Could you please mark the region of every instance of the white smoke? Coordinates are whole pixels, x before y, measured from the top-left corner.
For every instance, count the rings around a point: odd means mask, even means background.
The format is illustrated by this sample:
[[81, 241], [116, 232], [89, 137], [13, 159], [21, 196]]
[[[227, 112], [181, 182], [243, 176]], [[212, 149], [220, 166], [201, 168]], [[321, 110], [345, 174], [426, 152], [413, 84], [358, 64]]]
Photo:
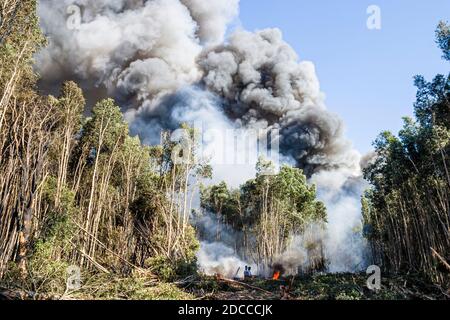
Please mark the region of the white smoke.
[[239, 10], [239, 0], [230, 0], [226, 1], [222, 0], [210, 0], [206, 1], [202, 0], [180, 0], [189, 10], [193, 18], [198, 23], [198, 36], [202, 43], [213, 44], [221, 43], [223, 40], [227, 29], [227, 25], [237, 17]]
[[[39, 0], [39, 13], [43, 30], [49, 38], [49, 44], [36, 57], [36, 70], [42, 76], [41, 87], [53, 90], [66, 79], [76, 80], [94, 100], [106, 96], [113, 96], [124, 111], [132, 132], [140, 135], [145, 144], [159, 144], [161, 130], [175, 129], [183, 122], [201, 122], [204, 130], [215, 129], [223, 130], [239, 128], [277, 129], [280, 133], [280, 145], [282, 154], [299, 167], [318, 185], [319, 194], [328, 206], [329, 222], [329, 237], [327, 252], [332, 258], [332, 270], [341, 271], [356, 263], [360, 254], [349, 245], [359, 245], [349, 241], [359, 218], [359, 188], [350, 183], [360, 176], [360, 156], [344, 136], [344, 124], [337, 116], [327, 110], [313, 64], [299, 59], [294, 50], [283, 40], [281, 30], [269, 29], [256, 32], [236, 31], [224, 42], [228, 24], [237, 18], [240, 0]], [[216, 167], [216, 178], [230, 181], [235, 186], [254, 175], [254, 168], [237, 166], [233, 168]], [[81, 10], [81, 24], [74, 29], [67, 28], [68, 5], [77, 5]], [[203, 250], [198, 259], [206, 266], [214, 257], [226, 264], [230, 260]], [[211, 138], [205, 142], [205, 149], [215, 146], [229, 153], [229, 146], [221, 139]], [[343, 260], [339, 258], [349, 253], [353, 257]], [[209, 149], [209, 153], [214, 155], [216, 149]]]
[[281, 265], [284, 269], [283, 271], [285, 275], [295, 275], [299, 272], [307, 272], [316, 267], [320, 263], [325, 264], [324, 257], [325, 234], [326, 230], [323, 225], [313, 224], [309, 224], [305, 229], [303, 233], [294, 236], [289, 245], [283, 253], [275, 259], [275, 265]]
[[[41, 51], [36, 58], [38, 71], [44, 79], [58, 78], [72, 75], [89, 82], [106, 87], [111, 94], [116, 94], [116, 89], [125, 95], [135, 95], [139, 99], [156, 99], [166, 93], [173, 92], [185, 84], [189, 84], [199, 79], [200, 75], [197, 69], [195, 60], [202, 49], [196, 36], [198, 26], [192, 18], [187, 7], [177, 0], [129, 1], [66, 0], [62, 1], [39, 0], [39, 11], [44, 32], [50, 36], [48, 47]], [[82, 8], [83, 23], [74, 30], [68, 30], [66, 8], [70, 5], [76, 5]]]
[[219, 274], [228, 278], [237, 277], [242, 278], [246, 266], [250, 266], [254, 270], [256, 270], [256, 266], [243, 261], [237, 257], [237, 255], [235, 251], [221, 242], [214, 242], [210, 243], [206, 242], [202, 242], [200, 251], [197, 255], [198, 262], [202, 271], [206, 274], [211, 275]]
[[362, 223], [360, 197], [364, 191], [368, 186], [362, 177], [362, 173], [345, 170], [337, 170], [333, 171], [323, 171], [314, 175], [311, 180], [317, 185], [319, 199], [324, 202], [327, 208], [328, 218], [327, 228], [323, 240], [325, 244], [325, 255], [329, 263], [329, 272], [350, 272], [361, 271], [365, 266], [365, 256], [366, 244], [362, 232], [363, 227]]

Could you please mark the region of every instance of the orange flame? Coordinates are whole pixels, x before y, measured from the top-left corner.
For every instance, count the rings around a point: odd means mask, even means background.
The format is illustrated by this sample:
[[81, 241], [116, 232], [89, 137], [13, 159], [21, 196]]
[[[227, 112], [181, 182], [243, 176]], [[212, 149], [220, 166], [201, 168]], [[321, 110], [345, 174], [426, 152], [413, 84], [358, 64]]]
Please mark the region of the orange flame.
[[280, 271], [275, 271], [277, 272], [274, 272], [272, 280], [273, 279], [274, 280], [278, 280], [279, 279], [281, 274], [280, 275]]

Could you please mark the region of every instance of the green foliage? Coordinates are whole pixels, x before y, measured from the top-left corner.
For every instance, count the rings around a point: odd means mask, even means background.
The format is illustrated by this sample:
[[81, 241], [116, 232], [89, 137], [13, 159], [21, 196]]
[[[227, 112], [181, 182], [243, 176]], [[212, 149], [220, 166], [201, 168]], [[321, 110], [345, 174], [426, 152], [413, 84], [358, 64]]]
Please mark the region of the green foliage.
[[312, 186], [308, 185], [306, 177], [301, 170], [283, 165], [279, 174], [275, 176], [272, 188], [276, 198], [288, 204], [288, 209], [295, 223], [300, 230], [305, 224], [312, 222], [326, 222], [326, 213], [324, 204], [322, 202], [316, 201], [316, 189], [314, 185]]
[[68, 125], [69, 121], [70, 125], [74, 126], [76, 132], [80, 129], [83, 118], [83, 114], [85, 105], [85, 99], [82, 91], [77, 84], [71, 81], [63, 83], [61, 90], [60, 95], [56, 101], [56, 107], [61, 116], [60, 117], [60, 126], [64, 127]]
[[[130, 136], [128, 127], [119, 108], [112, 99], [102, 100], [95, 105], [89, 118], [84, 117], [85, 101], [82, 90], [72, 81], [64, 83], [58, 96], [41, 97], [35, 89], [38, 78], [33, 71], [33, 56], [45, 42], [40, 30], [36, 10], [37, 0], [7, 1], [2, 6], [2, 24], [0, 30], [0, 90], [3, 96], [0, 108], [0, 145], [3, 152], [0, 157], [0, 170], [5, 178], [0, 185], [2, 212], [0, 216], [0, 279], [4, 276], [11, 280], [8, 285], [61, 296], [65, 289], [65, 270], [68, 263], [79, 266], [88, 275], [99, 271], [113, 274], [117, 278], [132, 274], [135, 269], [141, 270], [146, 259], [168, 256], [173, 270], [159, 268], [162, 277], [177, 277], [196, 273], [195, 255], [199, 247], [193, 227], [189, 223], [190, 208], [186, 205], [192, 183], [198, 179], [211, 177], [211, 167], [204, 163], [175, 164], [172, 157], [179, 141], [164, 140], [161, 146], [151, 147], [142, 146], [139, 138]], [[136, 298], [174, 296], [182, 296], [180, 292], [167, 286], [156, 288], [153, 293], [138, 279], [130, 279], [126, 287], [136, 291]], [[195, 140], [197, 132], [183, 124], [188, 140]], [[191, 145], [188, 155], [194, 160], [197, 146]]]
[[176, 265], [168, 258], [164, 256], [157, 256], [149, 258], [146, 262], [146, 266], [163, 281], [170, 282], [174, 280], [176, 276]]
[[450, 25], [449, 25], [443, 21], [441, 21], [437, 29], [436, 33], [437, 43], [442, 51], [443, 51], [443, 58], [450, 61]]
[[37, 294], [44, 293], [45, 295], [54, 296], [61, 295], [65, 289], [67, 275], [66, 270], [69, 265], [68, 258], [65, 254], [71, 250], [67, 250], [71, 247], [68, 242], [73, 236], [76, 230], [71, 220], [72, 217], [76, 216], [78, 210], [75, 205], [75, 194], [67, 188], [63, 188], [60, 207], [55, 208], [56, 180], [54, 177], [49, 177], [43, 186], [42, 199], [47, 205], [48, 209], [47, 213], [41, 222], [40, 236], [33, 244], [28, 261], [28, 273], [25, 279], [22, 277], [14, 264], [10, 266], [7, 276], [11, 281], [20, 279], [21, 286], [29, 291]]
[[187, 265], [191, 265], [196, 262], [196, 255], [198, 251], [200, 248], [200, 243], [196, 236], [196, 232], [193, 226], [189, 225], [188, 225], [184, 228], [186, 228], [184, 238], [183, 240], [184, 244], [183, 246], [184, 248], [183, 260], [181, 260], [187, 264]]
[[[38, 18], [36, 14], [36, 0], [25, 0], [21, 1], [11, 1], [2, 5], [2, 12], [7, 14], [2, 17], [2, 26], [0, 29], [0, 91], [3, 95], [7, 90], [11, 90], [13, 84], [15, 98], [16, 96], [20, 103], [26, 100], [38, 98], [34, 88], [38, 78], [32, 67], [33, 55], [45, 44], [45, 40], [40, 30]], [[6, 108], [3, 104], [0, 108]]]
[[[256, 179], [251, 180], [242, 185], [240, 190], [229, 190], [225, 182], [201, 190], [201, 195], [202, 207], [207, 210], [224, 216], [224, 221], [232, 226], [240, 231], [246, 226], [255, 226], [259, 220], [263, 201], [261, 197], [264, 191], [267, 190], [270, 198], [269, 202], [278, 204], [284, 208], [281, 213], [291, 226], [290, 230], [300, 231], [307, 223], [316, 222], [326, 222], [326, 212], [324, 204], [316, 200], [316, 187], [308, 185], [306, 177], [300, 169], [294, 168], [287, 166], [283, 166], [278, 174], [272, 175], [258, 175]], [[266, 172], [266, 169], [259, 168], [258, 172]]]
[[[3, 12], [16, 12], [1, 18], [9, 28], [0, 28], [0, 89], [2, 93], [0, 142], [3, 152], [0, 158], [2, 207], [0, 218], [0, 247], [7, 252], [0, 257], [0, 275], [3, 285], [51, 295], [60, 298], [66, 290], [66, 269], [69, 264], [79, 265], [83, 270], [83, 286], [80, 291], [68, 293], [77, 298], [114, 299], [173, 299], [192, 298], [173, 285], [157, 282], [152, 272], [162, 280], [170, 281], [196, 274], [196, 253], [200, 247], [194, 229], [189, 223], [191, 193], [202, 179], [212, 178], [212, 169], [206, 162], [193, 162], [198, 156], [196, 143], [198, 132], [184, 124], [179, 139], [171, 140], [165, 133], [160, 146], [144, 147], [137, 137], [131, 137], [119, 107], [110, 99], [97, 102], [89, 119], [83, 116], [85, 100], [81, 89], [74, 82], [65, 82], [58, 97], [41, 97], [35, 90], [37, 77], [32, 68], [33, 56], [45, 42], [40, 30], [36, 10], [36, 0], [21, 0], [15, 10], [16, 1], [5, 2]], [[448, 220], [450, 185], [449, 165], [450, 137], [449, 76], [439, 75], [429, 83], [422, 76], [415, 79], [418, 89], [414, 120], [406, 118], [404, 127], [397, 137], [386, 131], [375, 142], [378, 158], [365, 170], [366, 178], [374, 185], [362, 200], [366, 226], [364, 231], [387, 269], [422, 272], [442, 285], [445, 275], [430, 252], [432, 246], [444, 256], [449, 252]], [[301, 170], [285, 166], [275, 175], [272, 162], [259, 159], [256, 177], [234, 191], [224, 183], [201, 190], [202, 207], [216, 214], [220, 221], [242, 232], [244, 245], [256, 250], [263, 258], [272, 257], [285, 249], [293, 234], [300, 233], [310, 223], [323, 224], [326, 220], [325, 205], [316, 200], [316, 188], [310, 185]], [[337, 276], [333, 281], [326, 277], [315, 279], [310, 287], [300, 287], [298, 296], [309, 290], [317, 290], [317, 296], [340, 299], [360, 299], [361, 292], [353, 279], [342, 280]], [[449, 60], [449, 26], [441, 22], [436, 33], [438, 44], [443, 51], [445, 59]], [[178, 155], [190, 161], [180, 163], [173, 161]], [[206, 284], [214, 289], [221, 288], [217, 282]], [[307, 247], [313, 252], [317, 244], [310, 243]], [[272, 284], [278, 292], [280, 284]]]
[[148, 269], [152, 271], [161, 281], [168, 282], [172, 282], [178, 279], [182, 279], [197, 274], [197, 266], [195, 256], [188, 260], [181, 259], [174, 261], [165, 256], [158, 256], [152, 257], [146, 260], [145, 265]]
[[[240, 232], [242, 236], [236, 238], [236, 247], [244, 249], [243, 255], [257, 252], [258, 257], [253, 257], [256, 263], [269, 265], [272, 259], [284, 251], [289, 244], [293, 235], [300, 234], [311, 224], [324, 225], [327, 217], [325, 206], [322, 202], [316, 200], [316, 189], [314, 185], [309, 185], [306, 177], [300, 169], [283, 166], [278, 174], [273, 173], [273, 163], [260, 159], [257, 165], [257, 178], [248, 181], [237, 190], [229, 189], [225, 182], [201, 189], [201, 207], [216, 216], [218, 221]], [[220, 240], [221, 234], [219, 225], [216, 234], [216, 240]]]
[[[128, 133], [128, 125], [123, 121], [123, 116], [119, 108], [112, 99], [107, 99], [101, 101], [95, 105], [92, 112], [92, 117], [87, 122], [83, 129], [83, 134], [82, 143], [88, 144], [90, 146], [97, 152], [103, 153], [104, 152], [111, 152], [117, 147], [117, 143], [124, 140]], [[100, 144], [102, 149], [96, 150]]]
[[65, 288], [67, 276], [66, 271], [69, 264], [62, 259], [55, 259], [54, 253], [55, 247], [58, 244], [56, 238], [49, 241], [39, 241], [35, 246], [33, 254], [30, 260], [29, 267], [30, 272], [29, 276], [29, 280], [33, 285], [33, 291], [38, 292], [42, 291], [47, 293], [56, 294], [61, 293], [61, 289]]
[[289, 298], [296, 300], [418, 300], [445, 299], [445, 294], [417, 274], [412, 274], [405, 276], [389, 274], [383, 274], [381, 286], [381, 290], [373, 291], [367, 288], [367, 275], [363, 273], [342, 273], [338, 274], [320, 274], [308, 276], [283, 279], [279, 281], [275, 281], [259, 278], [245, 281], [246, 283], [267, 291], [262, 292], [241, 286], [217, 281], [215, 277], [203, 276], [192, 284], [188, 289], [199, 297], [203, 297], [207, 294], [210, 299], [217, 300], [223, 299], [234, 300], [256, 299], [265, 300], [280, 299], [280, 286], [291, 287]]
[[74, 292], [66, 293], [66, 298], [71, 299], [96, 300], [190, 300], [195, 298], [172, 284], [158, 281], [146, 274], [133, 273], [125, 278], [115, 274], [87, 274], [83, 275], [84, 283], [81, 289]]
[[31, 292], [36, 295], [42, 294], [48, 297], [54, 297], [62, 295], [66, 287], [66, 271], [69, 264], [61, 259], [55, 259], [54, 255], [55, 241], [38, 241], [34, 246], [33, 252], [28, 261], [28, 274], [24, 278], [15, 262], [11, 262], [0, 284], [12, 288], [20, 288], [28, 292]]
[[66, 245], [66, 241], [73, 234], [75, 227], [70, 219], [72, 219], [77, 216], [79, 208], [76, 207], [75, 197], [75, 193], [66, 187], [63, 187], [61, 194], [60, 204], [58, 208], [55, 207], [55, 197], [57, 190], [57, 182], [55, 177], [49, 177], [46, 182], [43, 188], [43, 198], [49, 208], [47, 215], [43, 223], [41, 234], [41, 239], [46, 240], [54, 240], [58, 241], [58, 245], [63, 247]]

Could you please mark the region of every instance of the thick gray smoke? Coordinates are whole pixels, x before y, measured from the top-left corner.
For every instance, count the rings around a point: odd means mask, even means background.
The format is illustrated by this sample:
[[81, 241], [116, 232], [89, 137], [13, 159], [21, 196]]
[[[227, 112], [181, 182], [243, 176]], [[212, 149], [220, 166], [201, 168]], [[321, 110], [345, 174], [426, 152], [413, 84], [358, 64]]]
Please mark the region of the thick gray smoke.
[[[47, 82], [73, 77], [79, 79], [88, 86], [94, 85], [99, 89], [107, 90], [110, 95], [123, 96], [124, 100], [136, 99], [137, 104], [147, 99], [156, 100], [166, 94], [174, 92], [182, 86], [198, 81], [200, 74], [196, 66], [196, 58], [202, 49], [197, 34], [199, 26], [192, 18], [188, 8], [177, 0], [134, 1], [128, 0], [67, 0], [61, 1], [39, 0], [39, 9], [43, 30], [50, 37], [49, 46], [37, 56], [37, 70]], [[72, 5], [80, 8], [81, 24], [72, 23], [78, 12], [68, 14], [67, 10]]]
[[283, 153], [293, 157], [298, 165], [310, 175], [318, 170], [347, 168], [354, 170], [358, 168], [358, 154], [353, 151], [351, 144], [344, 136], [344, 125], [338, 117], [327, 110], [324, 103], [324, 96], [320, 89], [314, 66], [311, 62], [299, 62], [297, 55], [289, 45], [283, 41], [281, 32], [277, 29], [267, 29], [255, 33], [239, 31], [230, 36], [227, 44], [205, 51], [198, 60], [204, 74], [203, 81], [209, 89], [223, 97], [226, 101], [224, 109], [229, 117], [247, 126], [276, 128], [280, 130], [280, 146]]
[[[279, 29], [270, 29], [254, 32], [236, 30], [225, 41], [228, 25], [237, 19], [240, 0], [39, 0], [39, 13], [43, 30], [49, 38], [49, 45], [36, 56], [36, 69], [41, 76], [41, 88], [50, 92], [57, 89], [64, 80], [76, 80], [87, 92], [88, 100], [93, 102], [102, 97], [111, 96], [120, 104], [133, 132], [139, 135], [145, 144], [158, 144], [161, 130], [177, 128], [180, 123], [199, 121], [209, 128], [245, 128], [278, 129], [280, 133], [279, 143], [284, 156], [301, 168], [316, 182], [329, 209], [331, 230], [334, 224], [347, 226], [335, 228], [336, 245], [345, 248], [347, 243], [348, 226], [353, 226], [359, 218], [357, 200], [345, 187], [346, 182], [360, 177], [359, 155], [344, 136], [344, 124], [338, 117], [327, 110], [313, 63], [299, 60], [296, 53], [283, 39]], [[346, 270], [345, 266], [335, 270]]]

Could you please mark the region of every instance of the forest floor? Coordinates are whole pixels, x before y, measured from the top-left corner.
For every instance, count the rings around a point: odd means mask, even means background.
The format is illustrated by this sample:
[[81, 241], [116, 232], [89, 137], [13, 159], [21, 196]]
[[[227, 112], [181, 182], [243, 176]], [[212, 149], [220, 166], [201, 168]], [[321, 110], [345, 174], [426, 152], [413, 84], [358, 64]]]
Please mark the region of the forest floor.
[[277, 300], [281, 299], [292, 300], [414, 300], [418, 299], [423, 300], [450, 299], [449, 293], [434, 285], [428, 283], [418, 276], [390, 276], [382, 278], [381, 290], [374, 291], [367, 289], [367, 274], [320, 274], [312, 276], [298, 277], [290, 277], [279, 280], [254, 279], [236, 282], [214, 277], [205, 277], [200, 281], [189, 284], [184, 288], [199, 299], [220, 300]]
[[76, 291], [63, 291], [59, 289], [51, 293], [47, 290], [26, 289], [23, 287], [0, 284], [0, 300], [137, 300], [301, 300], [437, 300], [450, 299], [450, 292], [428, 282], [416, 275], [400, 276], [386, 276], [382, 277], [381, 289], [377, 291], [368, 290], [366, 282], [367, 274], [319, 274], [311, 276], [295, 277], [287, 277], [280, 280], [272, 280], [257, 278], [241, 281], [236, 281], [217, 276], [192, 276], [174, 283], [167, 283], [161, 282], [153, 276], [143, 275], [124, 278], [119, 278], [112, 275], [98, 274], [84, 280], [81, 288]]

